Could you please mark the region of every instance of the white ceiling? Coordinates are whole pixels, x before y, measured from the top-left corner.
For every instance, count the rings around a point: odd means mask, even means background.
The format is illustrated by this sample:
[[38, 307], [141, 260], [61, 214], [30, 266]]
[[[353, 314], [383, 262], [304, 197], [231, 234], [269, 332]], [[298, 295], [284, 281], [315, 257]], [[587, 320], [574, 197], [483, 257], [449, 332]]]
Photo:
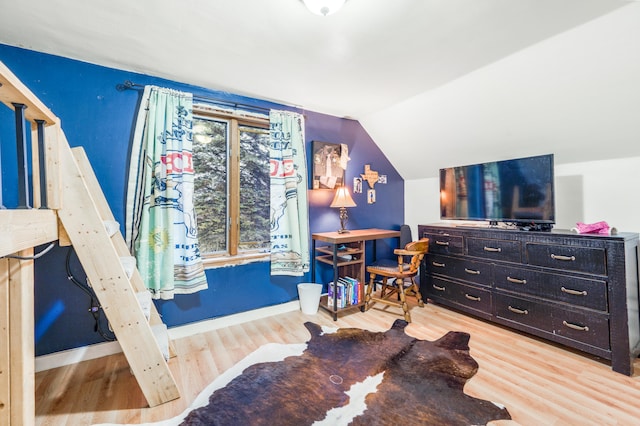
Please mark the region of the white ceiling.
[[[63, 56], [101, 65], [153, 75], [204, 87], [277, 102], [337, 116], [359, 119], [404, 178], [418, 178], [435, 174], [437, 167], [426, 174], [393, 153], [398, 140], [375, 126], [373, 118], [384, 112], [392, 112], [401, 119], [405, 102], [557, 35], [571, 30], [628, 4], [625, 0], [348, 0], [342, 11], [326, 18], [309, 13], [300, 0], [67, 0], [0, 0], [0, 43]], [[456, 150], [463, 151], [475, 141], [460, 140]], [[395, 124], [408, 129], [421, 124], [410, 121]], [[440, 166], [458, 165], [453, 156]]]

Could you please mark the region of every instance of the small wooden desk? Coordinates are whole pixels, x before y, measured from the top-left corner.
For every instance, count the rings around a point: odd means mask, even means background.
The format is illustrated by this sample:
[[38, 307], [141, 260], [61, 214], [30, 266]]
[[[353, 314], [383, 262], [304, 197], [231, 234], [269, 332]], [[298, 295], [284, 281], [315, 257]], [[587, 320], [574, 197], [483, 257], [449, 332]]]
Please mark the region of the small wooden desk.
[[[333, 282], [337, 284], [339, 276], [352, 276], [364, 285], [366, 284], [365, 275], [365, 241], [373, 241], [373, 257], [376, 258], [376, 250], [375, 241], [379, 239], [394, 238], [400, 238], [400, 231], [373, 228], [369, 229], [351, 230], [346, 233], [331, 232], [317, 233], [312, 234], [314, 262], [312, 262], [312, 280], [316, 281], [315, 273], [316, 261], [332, 265], [333, 269]], [[338, 311], [359, 307], [363, 312], [364, 308], [364, 296], [359, 303], [342, 308], [337, 307], [337, 297], [334, 291], [333, 306], [329, 306], [326, 296], [321, 298], [320, 306], [333, 314], [333, 319], [337, 321]], [[315, 247], [318, 241], [328, 243], [321, 247]], [[345, 250], [338, 250], [342, 246], [346, 246]]]

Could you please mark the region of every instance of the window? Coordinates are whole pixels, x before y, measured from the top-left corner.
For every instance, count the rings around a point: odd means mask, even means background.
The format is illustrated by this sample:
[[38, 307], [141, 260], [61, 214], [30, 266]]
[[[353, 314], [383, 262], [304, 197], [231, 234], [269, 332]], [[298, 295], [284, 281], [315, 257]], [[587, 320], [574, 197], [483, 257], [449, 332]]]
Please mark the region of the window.
[[203, 258], [224, 261], [234, 257], [241, 259], [264, 256], [270, 249], [269, 180], [269, 124], [267, 118], [239, 117], [233, 114], [194, 107], [193, 134], [193, 161], [195, 172], [194, 204], [197, 216], [200, 250]]

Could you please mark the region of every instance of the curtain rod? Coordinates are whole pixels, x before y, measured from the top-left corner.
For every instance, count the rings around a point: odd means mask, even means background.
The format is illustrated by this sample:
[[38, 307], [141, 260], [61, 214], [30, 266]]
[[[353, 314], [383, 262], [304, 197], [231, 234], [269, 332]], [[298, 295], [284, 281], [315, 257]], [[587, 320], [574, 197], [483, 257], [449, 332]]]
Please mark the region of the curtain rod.
[[[193, 100], [225, 107], [245, 109], [251, 110], [257, 112], [269, 113], [270, 108], [254, 106], [252, 105], [228, 101], [207, 97], [197, 95], [193, 95]], [[116, 90], [120, 91], [124, 91], [129, 89], [134, 90], [143, 90], [145, 86], [140, 84], [135, 83], [129, 80], [125, 80], [124, 82], [116, 85]]]

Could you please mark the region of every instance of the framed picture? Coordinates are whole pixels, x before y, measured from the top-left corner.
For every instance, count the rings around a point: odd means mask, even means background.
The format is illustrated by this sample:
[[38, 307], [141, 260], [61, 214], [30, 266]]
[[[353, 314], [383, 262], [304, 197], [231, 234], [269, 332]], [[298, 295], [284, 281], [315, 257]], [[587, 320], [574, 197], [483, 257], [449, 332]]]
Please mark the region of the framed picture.
[[343, 150], [343, 146], [340, 144], [325, 142], [313, 141], [312, 146], [312, 189], [333, 189], [343, 185], [345, 176], [346, 162], [348, 158], [348, 154]]
[[362, 193], [362, 178], [358, 177], [354, 177], [353, 182], [353, 193]]

